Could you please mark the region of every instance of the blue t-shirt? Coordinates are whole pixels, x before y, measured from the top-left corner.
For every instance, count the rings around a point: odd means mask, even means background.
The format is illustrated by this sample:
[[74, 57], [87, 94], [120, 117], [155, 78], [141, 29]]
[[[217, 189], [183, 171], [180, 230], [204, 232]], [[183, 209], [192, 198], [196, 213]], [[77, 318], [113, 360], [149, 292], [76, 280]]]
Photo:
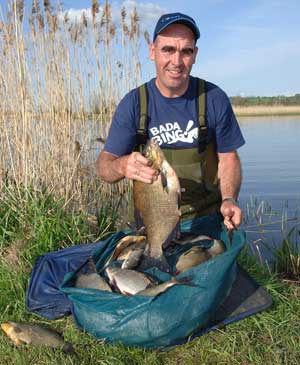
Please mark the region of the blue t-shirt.
[[[173, 98], [169, 98], [162, 95], [156, 86], [155, 79], [151, 79], [147, 84], [148, 96], [148, 137], [156, 140], [162, 148], [188, 148], [197, 147], [198, 143], [198, 118], [196, 108], [196, 78], [190, 76], [189, 87], [183, 96]], [[214, 140], [218, 152], [230, 152], [242, 146], [245, 142], [234, 114], [228, 97], [219, 87], [209, 82], [206, 82], [206, 119], [208, 130], [208, 136], [209, 140]], [[139, 114], [140, 110], [139, 103], [138, 89], [133, 89], [122, 99], [116, 109], [105, 145], [104, 150], [115, 155], [120, 156], [131, 153], [136, 143], [136, 135], [139, 124]]]

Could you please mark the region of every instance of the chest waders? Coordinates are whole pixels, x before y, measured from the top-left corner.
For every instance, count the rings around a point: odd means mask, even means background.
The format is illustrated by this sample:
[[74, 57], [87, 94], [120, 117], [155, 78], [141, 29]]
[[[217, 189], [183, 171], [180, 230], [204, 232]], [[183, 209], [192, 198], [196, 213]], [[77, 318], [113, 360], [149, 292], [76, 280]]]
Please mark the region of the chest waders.
[[[207, 129], [205, 116], [206, 106], [205, 80], [197, 79], [196, 88], [197, 86], [196, 94], [197, 92], [196, 105], [199, 125], [198, 134], [198, 147], [183, 149], [162, 149], [165, 156], [176, 172], [180, 181], [181, 191], [181, 203], [180, 207], [183, 219], [186, 219], [215, 212], [220, 208], [221, 196], [218, 186], [218, 159], [214, 142], [208, 142], [207, 137]], [[148, 137], [148, 128], [147, 124], [148, 118], [148, 96], [146, 84], [142, 84], [139, 88], [140, 120], [139, 128], [137, 131], [137, 141], [136, 150], [142, 151], [143, 146], [146, 144]]]

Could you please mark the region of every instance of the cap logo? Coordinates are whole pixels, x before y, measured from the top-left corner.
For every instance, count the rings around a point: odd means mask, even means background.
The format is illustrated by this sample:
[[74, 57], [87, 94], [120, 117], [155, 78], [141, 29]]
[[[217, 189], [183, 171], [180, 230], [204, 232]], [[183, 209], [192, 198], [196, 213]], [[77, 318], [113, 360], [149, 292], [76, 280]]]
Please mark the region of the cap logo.
[[184, 14], [178, 13], [174, 13], [172, 14], [168, 14], [162, 15], [160, 19], [158, 21], [155, 28], [153, 40], [155, 40], [156, 36], [164, 29], [168, 26], [174, 23], [182, 23], [186, 25], [188, 27], [194, 32], [196, 41], [200, 36], [200, 33], [198, 28], [194, 20], [190, 17]]

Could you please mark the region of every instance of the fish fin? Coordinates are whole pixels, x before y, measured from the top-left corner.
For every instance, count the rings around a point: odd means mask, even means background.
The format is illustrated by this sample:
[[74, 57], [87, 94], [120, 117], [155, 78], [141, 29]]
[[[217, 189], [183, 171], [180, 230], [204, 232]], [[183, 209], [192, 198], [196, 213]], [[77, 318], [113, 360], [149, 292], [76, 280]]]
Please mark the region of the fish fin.
[[13, 341], [15, 344], [15, 345], [19, 346], [20, 345], [26, 344], [26, 342], [21, 340], [22, 339], [16, 338], [14, 338]]
[[121, 292], [123, 295], [132, 296], [132, 293], [127, 292], [125, 291], [121, 291]]
[[73, 355], [77, 355], [74, 348], [72, 344], [68, 342], [66, 342], [62, 347], [62, 351], [66, 353], [66, 354]]
[[179, 192], [177, 195], [177, 207], [179, 212], [179, 216], [181, 216], [180, 205], [181, 207], [181, 196]]
[[169, 234], [168, 236], [162, 244], [162, 248], [165, 249], [174, 243], [171, 241], [175, 240], [173, 239], [178, 236], [178, 232], [180, 232], [180, 231], [179, 218], [177, 223]]
[[173, 280], [175, 280], [177, 284], [181, 285], [196, 286], [197, 286], [197, 285], [191, 282], [193, 278], [191, 275], [188, 276], [180, 278], [176, 278]]
[[152, 257], [147, 255], [144, 255], [143, 259], [138, 268], [139, 271], [144, 271], [151, 268], [156, 268], [160, 270], [161, 271], [169, 273], [171, 272], [171, 268], [164, 256], [162, 256], [159, 258]]
[[168, 187], [166, 174], [161, 170], [160, 173], [162, 186], [164, 191], [167, 191], [165, 192], [169, 193], [169, 189]]
[[97, 273], [97, 271], [95, 263], [91, 255], [88, 257], [88, 266], [91, 271]]
[[14, 332], [18, 334], [22, 333], [23, 332], [22, 329], [21, 329], [18, 327], [14, 327]]
[[136, 234], [137, 235], [145, 235], [146, 229], [146, 228], [144, 225], [142, 226], [141, 227], [137, 229]]

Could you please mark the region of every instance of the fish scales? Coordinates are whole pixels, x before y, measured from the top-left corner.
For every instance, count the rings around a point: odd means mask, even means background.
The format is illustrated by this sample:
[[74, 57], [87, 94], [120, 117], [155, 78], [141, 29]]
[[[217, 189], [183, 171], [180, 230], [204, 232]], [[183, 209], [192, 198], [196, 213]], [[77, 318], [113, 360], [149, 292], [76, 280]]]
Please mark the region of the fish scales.
[[[134, 181], [133, 187], [134, 203], [136, 208], [140, 214], [144, 224], [149, 245], [149, 256], [157, 258], [161, 258], [163, 255], [162, 247], [165, 242], [170, 240], [179, 222], [180, 216], [179, 202], [180, 198], [180, 186], [178, 178], [175, 172], [166, 160], [158, 145], [151, 141], [146, 148], [145, 156], [153, 161], [153, 167], [160, 171], [159, 178], [149, 185], [139, 181]], [[147, 148], [152, 150], [147, 154]]]
[[65, 352], [71, 354], [75, 354], [74, 348], [69, 342], [65, 342], [63, 336], [55, 330], [51, 328], [42, 326], [37, 324], [33, 324], [21, 323], [9, 321], [1, 324], [1, 327], [10, 339], [17, 345], [25, 344], [30, 345], [43, 345], [48, 346], [54, 348], [61, 348]]

